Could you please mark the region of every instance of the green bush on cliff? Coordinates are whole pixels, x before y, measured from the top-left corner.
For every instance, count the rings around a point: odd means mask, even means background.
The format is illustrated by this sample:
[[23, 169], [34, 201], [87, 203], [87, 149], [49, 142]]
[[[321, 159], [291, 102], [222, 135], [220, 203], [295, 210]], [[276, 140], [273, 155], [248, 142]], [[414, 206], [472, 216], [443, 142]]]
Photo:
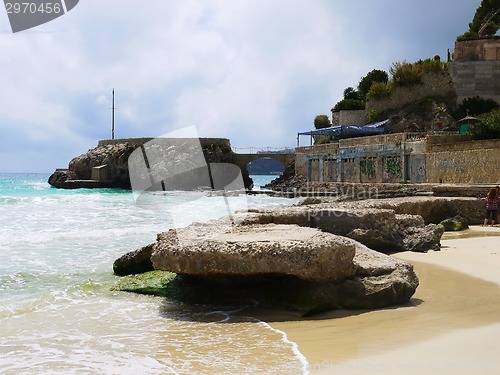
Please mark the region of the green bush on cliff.
[[392, 90], [392, 86], [390, 83], [384, 82], [373, 82], [368, 93], [368, 97], [370, 98], [374, 98], [378, 99], [389, 96], [391, 94]]
[[361, 100], [365, 100], [371, 91], [372, 87], [375, 83], [386, 83], [390, 80], [387, 72], [377, 69], [373, 69], [375, 70], [370, 71], [366, 76], [361, 79], [358, 85], [358, 89], [359, 95]]
[[470, 130], [473, 139], [477, 140], [496, 139], [500, 139], [500, 109], [496, 109], [488, 113], [481, 115], [478, 117], [481, 121], [481, 123], [475, 123], [471, 125]]
[[380, 113], [376, 110], [374, 109], [370, 109], [368, 112], [368, 122], [371, 123], [382, 121], [385, 119], [386, 119], [386, 115], [384, 113]]
[[403, 86], [407, 86], [417, 84], [421, 82], [422, 65], [412, 64], [404, 61], [402, 62], [395, 62], [390, 69], [390, 72], [392, 76], [392, 80], [395, 85]]
[[432, 59], [420, 60], [414, 63], [409, 63], [405, 61], [393, 63], [392, 67], [389, 69], [392, 76], [392, 82], [396, 85], [405, 86], [409, 86], [421, 83], [422, 75], [429, 72], [440, 72], [444, 70], [446, 65], [440, 61], [439, 56], [436, 56]]
[[365, 104], [364, 102], [360, 100], [350, 99], [343, 99], [336, 104], [333, 109], [334, 112], [337, 112], [341, 110], [360, 110], [365, 109]]
[[454, 120], [460, 120], [468, 115], [473, 116], [477, 116], [483, 114], [488, 113], [495, 109], [499, 108], [499, 105], [492, 99], [487, 99], [477, 96], [466, 98], [459, 104], [456, 110], [452, 113]]
[[326, 128], [330, 127], [331, 125], [330, 121], [327, 115], [319, 115], [315, 117], [314, 122], [315, 129], [319, 129]]

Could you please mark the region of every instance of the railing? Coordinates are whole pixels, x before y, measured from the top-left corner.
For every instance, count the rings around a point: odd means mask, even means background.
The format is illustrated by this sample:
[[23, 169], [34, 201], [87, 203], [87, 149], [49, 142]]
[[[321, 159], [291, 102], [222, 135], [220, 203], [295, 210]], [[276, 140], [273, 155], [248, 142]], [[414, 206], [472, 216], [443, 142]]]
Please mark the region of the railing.
[[232, 147], [232, 152], [239, 154], [292, 154], [296, 151], [294, 148], [287, 146], [283, 147], [241, 147], [243, 148], [237, 147]]
[[316, 154], [333, 153], [337, 153], [339, 146], [337, 142], [333, 142], [335, 143], [322, 144], [318, 145], [308, 146], [297, 147], [296, 149], [296, 153]]
[[428, 133], [422, 132], [415, 132], [413, 133], [409, 132], [407, 133], [399, 133], [379, 135], [361, 137], [345, 139], [342, 139], [339, 141], [340, 147], [349, 147], [367, 145], [382, 144], [404, 142], [411, 142], [425, 140]]

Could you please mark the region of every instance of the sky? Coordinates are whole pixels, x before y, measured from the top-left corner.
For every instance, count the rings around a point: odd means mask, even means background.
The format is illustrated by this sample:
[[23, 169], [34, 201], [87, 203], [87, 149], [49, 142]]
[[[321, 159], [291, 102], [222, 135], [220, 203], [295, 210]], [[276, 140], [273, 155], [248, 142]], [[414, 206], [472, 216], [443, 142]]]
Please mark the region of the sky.
[[322, 113], [331, 117], [330, 109], [343, 97], [344, 88], [357, 86], [361, 78], [374, 69], [388, 71], [394, 62], [413, 62], [439, 55], [446, 61], [448, 48], [452, 53], [456, 37], [466, 32], [481, 0], [349, 0], [81, 0], [72, 10], [60, 17], [29, 30], [13, 33], [5, 9], [0, 8], [0, 172], [32, 172], [49, 173], [68, 166], [70, 160], [97, 145], [98, 140], [111, 138], [112, 90], [115, 90], [115, 138], [155, 137], [189, 126], [195, 126], [199, 136], [229, 138], [232, 146], [245, 153], [247, 147], [295, 147], [297, 132], [313, 129], [314, 118]]

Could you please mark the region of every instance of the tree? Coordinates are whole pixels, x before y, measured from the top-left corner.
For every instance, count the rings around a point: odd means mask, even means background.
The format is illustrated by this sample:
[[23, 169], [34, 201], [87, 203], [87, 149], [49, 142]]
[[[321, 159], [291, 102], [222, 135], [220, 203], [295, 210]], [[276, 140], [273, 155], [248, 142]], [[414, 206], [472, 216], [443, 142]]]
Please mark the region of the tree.
[[358, 85], [359, 100], [365, 100], [370, 89], [374, 81], [375, 82], [380, 82], [387, 83], [389, 79], [387, 72], [378, 69], [374, 69], [361, 79]]
[[350, 99], [359, 100], [360, 98], [358, 91], [356, 91], [353, 87], [349, 87], [344, 90], [344, 99]]
[[327, 115], [319, 115], [315, 117], [314, 121], [314, 125], [316, 129], [329, 128], [331, 125], [330, 121]]
[[470, 97], [463, 99], [461, 103], [460, 103], [457, 108], [453, 113], [454, 120], [458, 120], [468, 115], [472, 116], [476, 116], [490, 112], [495, 109], [499, 109], [499, 105], [492, 99], [487, 99], [478, 96]]
[[496, 34], [500, 27], [500, 0], [482, 0], [481, 3], [477, 9], [472, 21], [469, 25], [469, 30], [465, 33], [457, 38], [459, 40], [492, 36]]

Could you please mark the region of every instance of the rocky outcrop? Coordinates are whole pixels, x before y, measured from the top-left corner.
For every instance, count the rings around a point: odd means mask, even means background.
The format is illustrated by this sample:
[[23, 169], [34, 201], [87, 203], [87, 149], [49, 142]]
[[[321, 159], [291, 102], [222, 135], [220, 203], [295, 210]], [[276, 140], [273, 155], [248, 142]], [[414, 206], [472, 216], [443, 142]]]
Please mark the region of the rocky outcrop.
[[154, 269], [151, 259], [153, 248], [153, 244], [149, 244], [134, 251], [127, 253], [114, 261], [113, 270], [115, 274], [121, 276], [133, 274], [139, 274], [150, 271], [153, 271]]
[[[293, 224], [318, 228], [325, 232], [348, 237], [360, 242], [369, 247], [378, 251], [386, 253], [397, 251], [418, 251], [439, 250], [440, 238], [445, 229], [441, 226], [433, 224], [425, 225], [421, 216], [408, 214], [402, 215], [396, 214], [395, 210], [369, 207], [365, 208], [350, 208], [337, 204], [322, 204], [310, 206], [290, 207], [278, 209], [263, 209], [248, 216], [243, 221], [247, 224]], [[416, 242], [420, 246], [415, 246]]]
[[[76, 188], [80, 187], [91, 188], [111, 187], [131, 189], [130, 169], [135, 168], [135, 177], [140, 178], [145, 176], [145, 180], [158, 182], [158, 186], [151, 186], [151, 191], [160, 188], [164, 190], [191, 190], [207, 186], [220, 190], [219, 186], [211, 186], [211, 183], [219, 182], [223, 176], [227, 179], [240, 172], [235, 166], [236, 172], [227, 168], [223, 170], [214, 168], [211, 172], [208, 166], [226, 165], [232, 162], [234, 155], [228, 139], [216, 138], [134, 138], [121, 140], [101, 141], [98, 146], [71, 160], [67, 170], [58, 169], [49, 178], [49, 184], [58, 188]], [[249, 188], [253, 185], [246, 169], [241, 171], [244, 187]], [[138, 152], [138, 163], [130, 168], [129, 158], [137, 148], [142, 148], [142, 152]], [[221, 174], [212, 178], [209, 173]]]
[[[130, 182], [128, 170], [128, 158], [138, 145], [127, 142], [122, 143], [110, 144], [96, 147], [89, 150], [85, 153], [72, 159], [69, 163], [68, 169], [64, 170], [60, 169], [55, 171], [49, 178], [48, 183], [57, 188], [130, 188]], [[93, 169], [99, 167], [103, 169], [101, 173], [97, 176], [93, 176]]]
[[218, 223], [194, 224], [184, 229], [172, 230], [158, 235], [151, 258], [154, 268], [181, 274], [209, 277], [232, 275], [249, 276], [272, 274], [294, 276], [300, 279], [313, 282], [337, 281], [353, 275], [355, 268], [352, 261], [355, 253], [355, 247], [353, 243], [342, 237], [323, 232], [319, 230], [295, 225], [260, 225], [224, 226]]
[[469, 224], [481, 224], [484, 217], [484, 202], [477, 198], [467, 197], [400, 197], [391, 199], [371, 199], [363, 201], [351, 202], [344, 202], [339, 206], [362, 209], [367, 208], [392, 209], [396, 214], [409, 214], [421, 216], [426, 224], [432, 223], [437, 224], [450, 217], [459, 216], [466, 218]]
[[423, 252], [431, 250], [439, 250], [440, 239], [444, 231], [444, 227], [438, 223], [448, 218], [456, 216], [467, 218], [467, 223], [478, 224], [483, 222], [484, 204], [480, 199], [463, 197], [398, 197], [391, 199], [373, 199], [345, 202], [324, 203], [298, 206], [293, 206], [276, 209], [258, 209], [244, 219], [247, 224], [264, 224], [268, 223], [283, 224], [296, 224], [302, 226], [316, 227], [326, 232], [348, 237], [356, 240], [373, 249], [383, 252], [402, 251], [406, 250]]
[[49, 177], [48, 182], [51, 186], [53, 186], [57, 188], [63, 188], [68, 180], [75, 180], [79, 179], [75, 172], [71, 171], [67, 169], [58, 169]]
[[126, 142], [125, 143], [113, 144], [95, 147], [83, 154], [72, 159], [69, 163], [69, 170], [75, 173], [80, 180], [92, 180], [92, 168], [106, 165], [107, 175], [106, 180], [110, 180], [115, 182], [117, 186], [129, 187], [130, 185], [128, 170], [128, 159], [130, 155], [135, 149], [136, 145]]
[[[338, 308], [359, 308], [368, 309], [406, 303], [414, 293], [418, 285], [418, 279], [410, 264], [369, 249], [356, 241], [322, 232], [317, 229], [299, 227], [295, 225], [255, 225], [231, 227], [216, 221], [205, 224], [195, 224], [178, 231], [171, 230], [159, 235], [157, 241], [153, 246], [152, 261], [155, 268], [167, 271], [157, 274], [148, 272], [142, 276], [130, 276], [119, 282], [114, 289], [150, 294], [156, 294], [185, 303], [259, 303], [262, 307], [283, 308], [305, 315]], [[177, 273], [177, 277], [171, 278], [172, 271]]]
[[114, 271], [118, 274], [132, 273], [136, 264], [178, 274], [168, 282], [164, 294], [169, 298], [188, 303], [206, 303], [256, 300], [264, 306], [285, 308], [307, 314], [337, 308], [375, 308], [405, 303], [410, 299], [418, 285], [418, 280], [411, 265], [381, 253], [397, 250], [422, 251], [439, 250], [439, 242], [445, 227], [429, 222], [457, 211], [474, 215], [484, 209], [478, 199], [462, 198], [408, 197], [401, 198], [330, 203], [253, 210], [234, 215], [231, 222], [226, 218], [202, 224], [193, 224], [185, 228], [159, 233], [156, 242], [124, 257], [125, 261], [115, 262]]

